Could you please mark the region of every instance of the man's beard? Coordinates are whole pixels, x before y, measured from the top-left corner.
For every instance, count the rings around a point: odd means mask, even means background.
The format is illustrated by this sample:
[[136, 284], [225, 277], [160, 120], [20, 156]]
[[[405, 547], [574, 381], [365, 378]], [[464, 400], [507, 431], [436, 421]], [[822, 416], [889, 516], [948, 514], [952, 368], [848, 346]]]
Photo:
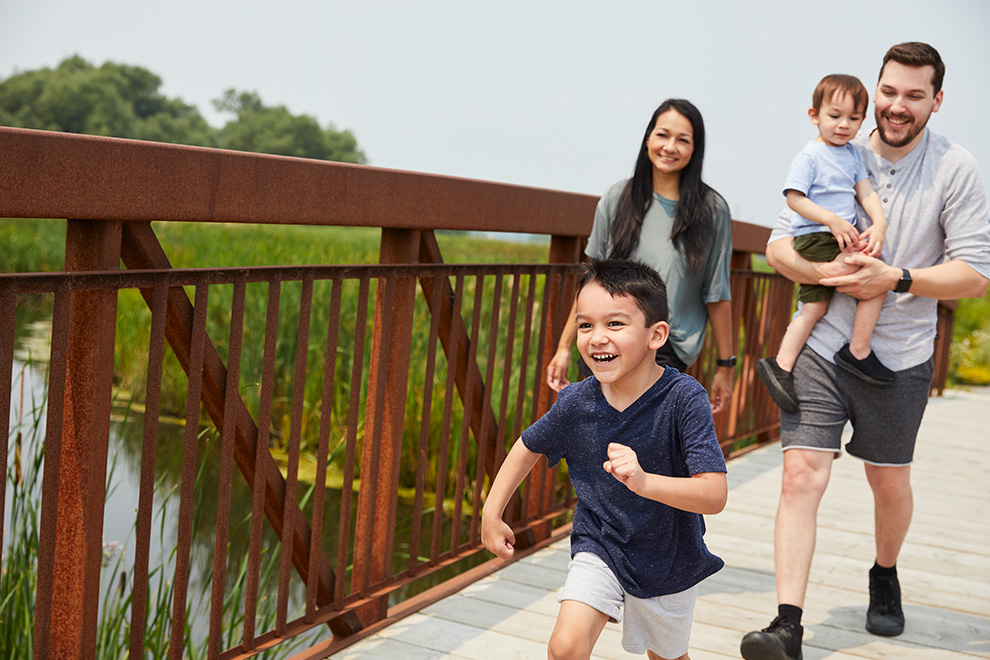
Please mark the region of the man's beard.
[[880, 138], [884, 143], [893, 148], [900, 148], [908, 145], [922, 132], [927, 124], [928, 118], [927, 115], [919, 125], [914, 119], [914, 126], [908, 130], [904, 137], [896, 142], [892, 142], [888, 137], [884, 129], [884, 117], [889, 121], [889, 115], [877, 113], [876, 120], [877, 128]]

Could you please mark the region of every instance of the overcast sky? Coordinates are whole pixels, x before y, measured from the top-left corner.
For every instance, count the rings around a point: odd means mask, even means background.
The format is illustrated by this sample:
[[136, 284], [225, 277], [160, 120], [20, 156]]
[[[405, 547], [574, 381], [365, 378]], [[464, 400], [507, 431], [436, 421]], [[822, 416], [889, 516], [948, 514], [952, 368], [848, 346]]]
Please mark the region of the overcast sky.
[[806, 115], [813, 86], [825, 74], [839, 72], [860, 76], [872, 95], [883, 55], [890, 44], [926, 40], [939, 50], [947, 66], [944, 104], [928, 126], [967, 147], [982, 164], [984, 181], [990, 181], [990, 135], [985, 120], [990, 101], [987, 72], [990, 61], [990, 3], [986, 0], [902, 0], [895, 2], [836, 0], [825, 2], [706, 0], [657, 1], [503, 0], [499, 2], [356, 0], [178, 0], [150, 3], [123, 0], [0, 0], [0, 77], [55, 64], [75, 53], [98, 65], [107, 60], [146, 67], [164, 80], [163, 93], [195, 105], [217, 127], [226, 120], [209, 103], [229, 88], [258, 92], [264, 102], [353, 131], [372, 165], [596, 194], [629, 174], [651, 111], [667, 97], [685, 97], [700, 107], [708, 129], [705, 178], [727, 198], [735, 218], [768, 225], [784, 203], [780, 189], [791, 159], [815, 132]]

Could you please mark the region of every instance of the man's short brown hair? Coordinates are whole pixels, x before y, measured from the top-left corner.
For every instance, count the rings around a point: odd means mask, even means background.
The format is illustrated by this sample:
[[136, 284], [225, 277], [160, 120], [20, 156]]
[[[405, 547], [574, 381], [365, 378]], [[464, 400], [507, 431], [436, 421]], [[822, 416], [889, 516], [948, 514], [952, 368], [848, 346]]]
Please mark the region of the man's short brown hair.
[[937, 50], [930, 45], [922, 42], [906, 42], [891, 47], [885, 55], [878, 80], [882, 77], [884, 69], [888, 61], [892, 60], [906, 66], [919, 67], [932, 66], [934, 70], [932, 77], [933, 95], [941, 91], [945, 70], [945, 66]]

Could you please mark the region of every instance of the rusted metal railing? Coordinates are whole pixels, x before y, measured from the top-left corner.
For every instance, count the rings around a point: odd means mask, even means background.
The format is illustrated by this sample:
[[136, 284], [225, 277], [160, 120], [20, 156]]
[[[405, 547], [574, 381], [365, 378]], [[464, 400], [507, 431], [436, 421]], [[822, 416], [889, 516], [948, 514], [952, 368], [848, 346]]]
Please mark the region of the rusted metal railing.
[[[155, 493], [163, 369], [174, 359], [188, 378], [174, 520], [175, 559], [163, 568], [172, 574], [170, 658], [183, 658], [197, 505], [204, 496], [216, 502], [207, 628], [209, 658], [245, 658], [322, 628], [330, 633], [293, 657], [318, 659], [495, 569], [479, 540], [479, 514], [488, 484], [518, 433], [552, 403], [542, 372], [566, 319], [578, 260], [593, 217], [596, 197], [343, 164], [0, 127], [0, 218], [67, 218], [65, 273], [0, 275], [0, 421], [9, 425], [16, 310], [21, 300], [42, 293], [53, 302], [34, 643], [36, 657], [92, 657], [95, 652], [118, 296], [141, 294], [149, 307], [145, 409], [131, 607], [130, 658], [143, 657], [153, 555], [150, 540], [161, 493]], [[156, 220], [381, 227], [380, 264], [173, 269], [150, 224]], [[733, 317], [742, 359], [730, 408], [715, 420], [727, 456], [777, 438], [777, 412], [755, 375], [754, 361], [777, 348], [792, 309], [793, 285], [778, 276], [752, 272], [750, 255], [763, 252], [768, 229], [734, 221]], [[510, 510], [520, 550], [536, 548], [566, 535], [573, 498], [563, 469], [539, 467], [525, 482]], [[539, 233], [551, 236], [546, 264], [444, 265], [435, 229]], [[229, 600], [238, 556], [245, 562], [240, 632], [224, 645], [224, 602]], [[208, 443], [218, 464], [216, 484], [199, 485], [196, 468]], [[709, 345], [691, 372], [706, 384], [715, 357]], [[242, 360], [245, 341], [263, 346], [261, 365]], [[262, 563], [276, 552], [275, 583], [266, 583]], [[218, 432], [212, 444], [200, 436], [206, 417]], [[260, 609], [274, 599], [274, 622], [265, 625]], [[278, 414], [286, 415], [287, 436], [273, 432]], [[215, 316], [230, 320], [219, 330], [209, 322]], [[234, 523], [250, 514], [246, 532]], [[276, 357], [288, 344], [291, 360]]]

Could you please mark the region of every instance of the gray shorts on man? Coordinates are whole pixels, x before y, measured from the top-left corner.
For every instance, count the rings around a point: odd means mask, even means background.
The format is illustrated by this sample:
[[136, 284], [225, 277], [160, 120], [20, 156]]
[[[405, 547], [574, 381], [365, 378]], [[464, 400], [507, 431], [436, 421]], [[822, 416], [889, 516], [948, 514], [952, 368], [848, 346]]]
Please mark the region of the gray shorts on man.
[[898, 372], [895, 381], [888, 386], [878, 387], [868, 384], [810, 350], [803, 350], [794, 368], [801, 376], [795, 380], [795, 390], [802, 409], [796, 413], [781, 412], [781, 444], [784, 450], [799, 448], [834, 452], [837, 458], [841, 453], [841, 437], [847, 420], [853, 423], [853, 435], [845, 449], [851, 455], [873, 465], [899, 466], [911, 464], [916, 439], [930, 392], [933, 373], [933, 360]]

